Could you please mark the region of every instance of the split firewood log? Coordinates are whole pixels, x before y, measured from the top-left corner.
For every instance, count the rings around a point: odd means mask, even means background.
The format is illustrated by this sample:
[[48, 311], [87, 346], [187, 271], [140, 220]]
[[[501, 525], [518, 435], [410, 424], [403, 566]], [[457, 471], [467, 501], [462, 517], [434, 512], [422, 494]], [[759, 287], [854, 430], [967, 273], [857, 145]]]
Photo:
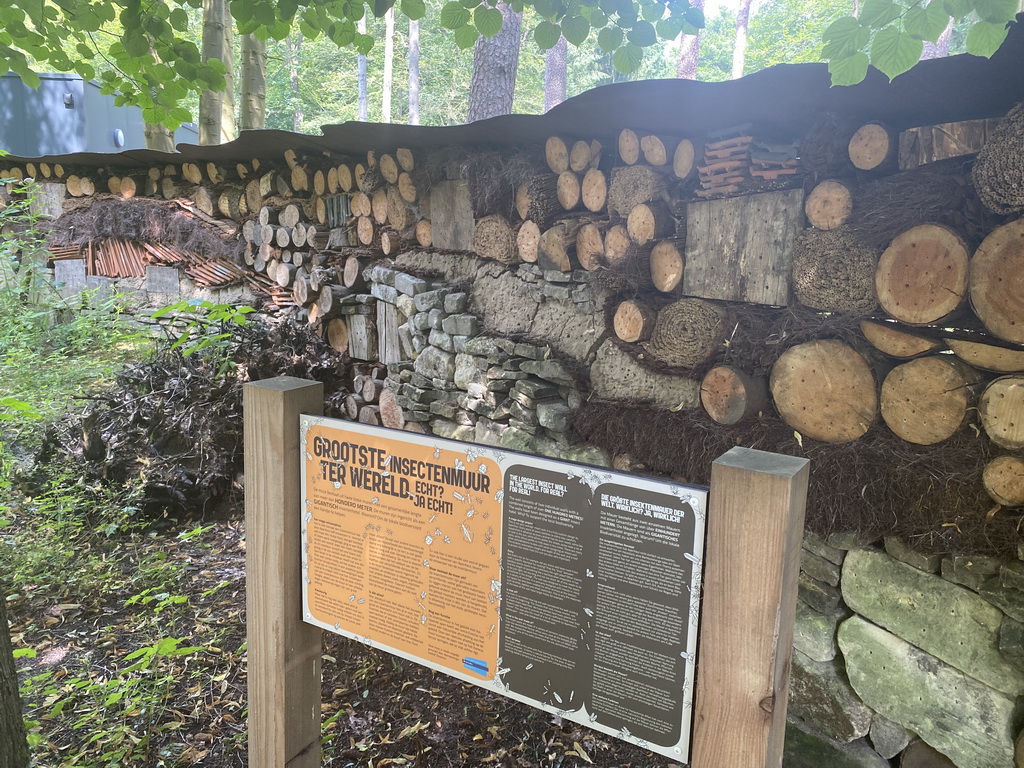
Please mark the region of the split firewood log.
[[550, 170], [555, 174], [559, 174], [569, 169], [569, 158], [571, 142], [559, 136], [550, 136], [545, 143], [545, 160]]
[[853, 194], [847, 183], [834, 179], [829, 179], [817, 184], [807, 197], [805, 201], [805, 213], [810, 224], [817, 229], [830, 230], [848, 223], [853, 207]]
[[192, 195], [196, 208], [212, 218], [215, 209], [213, 197], [208, 189], [204, 186], [198, 186], [193, 190]]
[[303, 214], [301, 207], [297, 204], [292, 203], [285, 206], [279, 211], [278, 220], [281, 225], [289, 227], [293, 227], [302, 220]]
[[492, 214], [477, 221], [474, 230], [473, 241], [474, 251], [482, 257], [492, 259], [505, 264], [510, 264], [516, 262], [518, 256], [516, 234], [506, 218], [498, 214]]
[[996, 229], [983, 240], [970, 263], [970, 302], [973, 309], [988, 331], [1002, 339], [1024, 345], [1024, 219], [1018, 219]]
[[409, 201], [404, 198], [397, 186], [389, 186], [386, 191], [387, 207], [387, 222], [393, 230], [402, 231], [411, 228], [416, 222], [416, 213]]
[[571, 211], [579, 207], [581, 200], [581, 184], [579, 176], [570, 169], [559, 174], [556, 186], [556, 195], [561, 208], [565, 211]]
[[673, 152], [672, 169], [676, 178], [685, 181], [689, 180], [697, 176], [698, 160], [700, 156], [700, 151], [693, 141], [688, 139], [681, 139]]
[[576, 256], [582, 268], [588, 271], [594, 271], [599, 269], [603, 266], [604, 254], [604, 236], [602, 226], [592, 222], [587, 222], [578, 229], [576, 240]]
[[378, 161], [378, 167], [386, 182], [390, 184], [397, 184], [400, 171], [397, 161], [394, 156], [388, 153], [382, 153]]
[[395, 154], [396, 159], [402, 171], [409, 172], [411, 173], [415, 168], [415, 159], [414, 154], [409, 148], [397, 148]]
[[652, 166], [659, 167], [673, 163], [675, 151], [681, 140], [679, 138], [652, 134], [645, 134], [640, 136], [640, 149], [645, 162]]
[[417, 202], [419, 195], [419, 191], [410, 173], [403, 171], [398, 176], [397, 188], [402, 199], [411, 204]]
[[950, 229], [936, 224], [924, 224], [911, 229], [896, 238], [882, 255], [875, 272], [875, 285], [879, 304], [891, 317], [911, 325], [929, 324], [944, 319], [959, 307], [967, 295], [969, 260], [967, 248], [962, 238]]
[[370, 196], [371, 204], [371, 213], [373, 218], [376, 223], [382, 225], [388, 223], [388, 210], [389, 210], [387, 189], [384, 186], [374, 191]]
[[652, 283], [657, 290], [663, 293], [673, 293], [681, 286], [685, 262], [685, 238], [681, 240], [675, 237], [671, 237], [660, 241], [653, 246], [650, 256], [650, 270]]
[[946, 344], [958, 358], [975, 368], [1000, 373], [1009, 373], [1024, 372], [1024, 350], [1014, 350], [982, 343], [953, 339], [943, 339]]
[[637, 132], [628, 128], [620, 130], [618, 137], [617, 147], [620, 160], [627, 166], [632, 166], [639, 162], [641, 156], [640, 137]]
[[986, 464], [982, 476], [983, 486], [991, 498], [998, 504], [1005, 507], [1018, 507], [1024, 505], [1024, 460], [1017, 456], [1003, 455], [997, 457]]
[[359, 391], [366, 403], [378, 403], [381, 394], [384, 390], [384, 383], [381, 381], [370, 376], [366, 376], [363, 381]]
[[642, 246], [654, 240], [664, 238], [674, 233], [675, 229], [675, 221], [667, 205], [661, 200], [636, 205], [629, 213], [627, 219], [627, 231], [631, 238], [638, 246]]
[[323, 286], [316, 301], [321, 318], [325, 319], [336, 315], [340, 312], [341, 306], [341, 301], [344, 297], [352, 294], [352, 290], [343, 286], [335, 285]]
[[380, 425], [380, 405], [365, 405], [360, 408], [357, 420], [361, 423], [372, 425]]
[[863, 171], [874, 171], [879, 172], [896, 170], [898, 159], [898, 134], [880, 123], [871, 122], [863, 125], [853, 134], [848, 145], [848, 153], [851, 161], [856, 168]]
[[535, 221], [527, 220], [522, 223], [517, 232], [516, 237], [516, 245], [519, 258], [524, 262], [531, 263], [536, 263], [539, 256], [539, 250], [541, 235], [540, 228]]
[[338, 164], [337, 169], [338, 183], [340, 190], [347, 193], [352, 192], [355, 185], [352, 169], [348, 164]]
[[298, 268], [294, 264], [278, 262], [273, 278], [280, 287], [285, 288], [291, 286], [294, 280], [295, 274]]
[[885, 322], [875, 322], [866, 320], [859, 323], [861, 331], [869, 343], [874, 347], [885, 354], [895, 358], [906, 359], [917, 357], [940, 349], [942, 345], [936, 340], [908, 333], [897, 328], [894, 324]]
[[407, 230], [404, 232], [399, 232], [392, 229], [385, 229], [380, 233], [381, 249], [385, 256], [393, 256], [411, 249], [417, 244], [414, 230]]
[[185, 180], [194, 185], [200, 185], [204, 180], [201, 168], [198, 164], [189, 162], [182, 163], [181, 170], [182, 176]]
[[613, 315], [613, 331], [620, 340], [631, 343], [644, 341], [650, 338], [653, 332], [657, 317], [657, 313], [644, 303], [635, 299], [628, 299], [619, 303]]
[[727, 314], [721, 306], [699, 299], [686, 298], [668, 305], [659, 311], [650, 341], [644, 344], [644, 348], [656, 359], [668, 365], [683, 368], [694, 368], [705, 362], [721, 349], [727, 333]]
[[543, 232], [540, 237], [537, 263], [544, 269], [556, 270], [564, 272], [572, 271], [572, 258], [575, 254], [575, 245], [576, 237], [580, 224], [572, 221], [558, 223]]
[[430, 248], [432, 245], [432, 225], [430, 219], [424, 218], [418, 221], [415, 228], [416, 240], [419, 245], [424, 248]]
[[359, 216], [356, 222], [356, 231], [358, 240], [362, 245], [371, 246], [379, 246], [380, 239], [378, 230], [372, 218], [368, 216]]
[[990, 383], [983, 392], [978, 405], [979, 416], [985, 432], [993, 442], [1002, 447], [1012, 450], [1024, 449], [1024, 376], [1018, 375], [998, 377]]
[[736, 424], [756, 416], [768, 407], [768, 385], [764, 377], [754, 376], [734, 366], [722, 365], [713, 368], [705, 375], [701, 383], [700, 392], [701, 403], [712, 420], [719, 424], [727, 426]]
[[626, 225], [616, 224], [606, 231], [604, 239], [604, 262], [613, 269], [622, 269], [638, 254], [638, 248], [629, 235]]
[[372, 204], [369, 196], [360, 191], [353, 194], [350, 200], [350, 211], [352, 215], [357, 217], [364, 216], [368, 217], [372, 215]]
[[581, 199], [585, 209], [595, 213], [603, 211], [607, 204], [608, 185], [606, 175], [600, 169], [592, 168], [586, 171], [581, 183]]
[[332, 166], [327, 169], [325, 176], [326, 194], [333, 195], [337, 195], [340, 189], [338, 175], [338, 171], [336, 166]]
[[380, 393], [379, 402], [380, 409], [379, 414], [383, 426], [395, 429], [404, 429], [406, 422], [404, 412], [398, 401], [398, 396], [393, 390], [386, 388]]
[[817, 340], [792, 346], [780, 356], [771, 371], [769, 386], [777, 410], [785, 423], [805, 437], [832, 443], [848, 442], [865, 435], [878, 414], [878, 396], [874, 375], [864, 358], [850, 346], [834, 340]]
[[954, 357], [945, 354], [915, 359], [897, 366], [886, 376], [881, 388], [881, 412], [886, 425], [903, 440], [920, 445], [930, 445], [949, 439], [963, 423], [974, 398], [973, 386], [980, 378], [978, 373]]
[[578, 140], [573, 143], [569, 153], [569, 165], [568, 169], [576, 173], [583, 173], [590, 166], [592, 158], [591, 149], [591, 143], [584, 140]]

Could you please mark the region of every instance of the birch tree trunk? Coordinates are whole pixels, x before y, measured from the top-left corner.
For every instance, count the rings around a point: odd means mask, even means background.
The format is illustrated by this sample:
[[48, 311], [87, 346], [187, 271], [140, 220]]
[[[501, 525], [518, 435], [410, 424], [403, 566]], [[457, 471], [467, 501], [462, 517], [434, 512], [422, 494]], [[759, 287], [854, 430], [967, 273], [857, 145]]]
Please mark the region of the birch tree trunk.
[[552, 48], [547, 51], [545, 59], [545, 79], [544, 83], [545, 93], [545, 112], [566, 100], [567, 90], [567, 40], [561, 36], [558, 43]]
[[743, 76], [747, 43], [749, 18], [750, 14], [751, 0], [741, 0], [737, 12], [736, 29], [732, 67], [732, 78], [737, 79]]
[[264, 128], [266, 111], [266, 67], [267, 57], [265, 43], [252, 34], [242, 36], [241, 45], [241, 96], [239, 130], [256, 130]]
[[[357, 60], [358, 115], [358, 121], [368, 121], [369, 117], [368, 104], [367, 73], [367, 61], [366, 56], [358, 53]], [[357, 31], [362, 34], [366, 34], [366, 22], [365, 17], [358, 20], [357, 25]]]
[[[213, 59], [224, 61], [225, 35], [225, 0], [203, 0], [202, 61], [205, 63]], [[199, 108], [199, 144], [204, 145], [222, 144], [223, 91], [204, 90], [200, 93]]]
[[286, 41], [286, 52], [289, 71], [289, 83], [292, 112], [292, 130], [297, 133], [302, 132], [302, 125], [304, 116], [299, 85], [299, 63], [303, 38], [301, 30], [296, 37], [289, 35]]
[[[676, 78], [696, 80], [699, 61], [701, 36], [699, 29], [696, 35], [681, 35], [680, 42], [680, 49], [677, 67]], [[690, 6], [703, 11], [706, 0], [690, 0]]]
[[19, 688], [13, 656], [4, 598], [0, 594], [0, 768], [26, 768], [30, 759], [24, 729], [24, 722], [19, 693]]
[[394, 7], [392, 6], [385, 15], [385, 43], [383, 69], [382, 98], [382, 122], [388, 123], [392, 122], [392, 100], [394, 56]]
[[412, 125], [420, 125], [420, 114], [419, 93], [420, 89], [419, 72], [419, 21], [409, 19], [409, 50], [408, 55], [409, 77], [409, 113], [408, 122]]
[[238, 132], [234, 85], [234, 36], [233, 21], [229, 12], [225, 9], [224, 22], [224, 46], [223, 59], [225, 66], [225, 87], [222, 98], [222, 109], [221, 126], [222, 144], [231, 141], [237, 137]]
[[160, 125], [144, 123], [144, 134], [147, 148], [159, 151], [168, 152], [175, 152], [175, 146], [173, 132], [166, 128]]
[[508, 5], [499, 1], [497, 7], [502, 11], [503, 23], [501, 31], [491, 39], [480, 37], [477, 41], [474, 56], [474, 67], [470, 88], [469, 105], [466, 121], [470, 122], [512, 113], [519, 54], [522, 15], [513, 11]]
[[921, 60], [937, 58], [942, 58], [948, 56], [954, 21], [950, 17], [950, 21], [935, 43], [924, 41]]

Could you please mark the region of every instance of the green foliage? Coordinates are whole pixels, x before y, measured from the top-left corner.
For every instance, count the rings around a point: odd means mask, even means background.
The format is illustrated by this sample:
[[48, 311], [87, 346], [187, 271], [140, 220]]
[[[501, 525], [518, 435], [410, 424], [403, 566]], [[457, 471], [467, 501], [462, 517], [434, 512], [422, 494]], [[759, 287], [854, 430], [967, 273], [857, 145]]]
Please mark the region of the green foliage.
[[180, 349], [182, 354], [186, 356], [201, 352], [215, 357], [219, 354], [220, 373], [224, 373], [231, 364], [230, 358], [232, 327], [246, 325], [247, 315], [255, 311], [254, 307], [215, 303], [205, 300], [193, 299], [166, 306], [153, 313], [153, 318], [160, 318], [169, 315], [185, 319], [186, 323], [179, 337], [171, 343], [171, 349]]
[[849, 85], [859, 82], [867, 75], [865, 59], [891, 79], [908, 70], [921, 58], [924, 42], [935, 43], [950, 23], [968, 23], [966, 48], [969, 53], [990, 58], [1004, 41], [1018, 8], [1017, 0], [909, 0], [865, 0], [857, 17], [845, 16], [834, 21], [823, 34], [822, 58], [828, 61], [833, 85]]

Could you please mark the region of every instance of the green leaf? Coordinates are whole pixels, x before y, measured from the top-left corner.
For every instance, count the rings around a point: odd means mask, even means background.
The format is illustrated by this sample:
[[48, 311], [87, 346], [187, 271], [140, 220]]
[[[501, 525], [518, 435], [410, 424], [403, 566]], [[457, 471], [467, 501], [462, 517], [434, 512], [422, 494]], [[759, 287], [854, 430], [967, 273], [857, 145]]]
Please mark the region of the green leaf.
[[566, 39], [570, 43], [577, 47], [583, 44], [589, 35], [591, 30], [590, 22], [585, 18], [581, 16], [575, 16], [564, 19], [561, 23], [562, 34]]
[[846, 57], [860, 50], [867, 45], [870, 39], [870, 32], [854, 17], [843, 17], [832, 23], [823, 34], [823, 38], [826, 43], [822, 53], [822, 58], [830, 60]]
[[401, 11], [411, 20], [418, 20], [423, 18], [426, 13], [426, 6], [424, 0], [401, 0], [400, 7]]
[[599, 32], [597, 40], [598, 44], [602, 51], [609, 52], [616, 50], [622, 45], [624, 38], [624, 34], [623, 30], [617, 27], [605, 27]]
[[944, 11], [939, 3], [932, 2], [927, 7], [916, 6], [908, 10], [904, 18], [904, 30], [914, 38], [934, 43], [944, 31], [950, 20], [950, 15]]
[[684, 14], [684, 18], [687, 24], [689, 24], [697, 29], [702, 29], [705, 27], [706, 23], [705, 15], [702, 9], [693, 7], [687, 9]]
[[976, 0], [975, 8], [979, 17], [983, 22], [1000, 23], [1005, 23], [1013, 19], [1018, 9], [1018, 4], [1017, 0]]
[[647, 47], [654, 44], [657, 40], [657, 35], [654, 27], [650, 22], [644, 21], [638, 21], [627, 34], [627, 39], [633, 44], [640, 47]]
[[883, 72], [891, 80], [914, 66], [920, 59], [923, 49], [923, 42], [912, 37], [904, 31], [893, 24], [876, 33], [870, 51], [871, 64]]
[[943, 0], [942, 4], [943, 10], [954, 18], [958, 20], [973, 12], [974, 8], [974, 4], [973, 0]]
[[37, 658], [37, 653], [34, 649], [28, 648], [13, 649], [13, 658], [17, 659], [24, 658]]
[[561, 36], [561, 30], [560, 26], [549, 21], [545, 20], [539, 23], [534, 31], [534, 39], [538, 46], [542, 50], [549, 50], [555, 46]]
[[460, 50], [467, 50], [475, 46], [476, 42], [479, 37], [479, 34], [475, 26], [468, 24], [458, 29], [454, 30], [453, 37], [456, 44]]
[[486, 38], [492, 38], [500, 32], [502, 27], [503, 21], [502, 13], [499, 9], [489, 7], [485, 5], [479, 5], [473, 13], [474, 24], [479, 33]]
[[870, 28], [881, 29], [898, 18], [905, 9], [890, 0], [865, 0], [860, 11], [859, 20], [862, 25]]
[[681, 18], [669, 18], [658, 21], [655, 26], [658, 37], [664, 40], [674, 40], [685, 28], [690, 28]]
[[439, 17], [439, 21], [442, 27], [447, 29], [456, 30], [469, 24], [471, 17], [470, 11], [462, 6], [461, 4], [452, 0], [444, 5], [441, 10]]
[[833, 86], [854, 85], [865, 79], [869, 62], [868, 54], [861, 52], [857, 52], [849, 56], [829, 61], [828, 69], [831, 76], [831, 82]]
[[624, 74], [629, 74], [636, 71], [641, 66], [643, 59], [643, 49], [632, 42], [628, 42], [618, 49], [613, 56], [613, 65], [616, 70]]
[[171, 25], [176, 31], [183, 32], [187, 31], [189, 21], [187, 12], [181, 8], [176, 8], [171, 11], [169, 18]]
[[971, 27], [966, 39], [966, 48], [969, 53], [979, 56], [991, 57], [1006, 39], [1008, 32], [1008, 26], [1004, 23], [977, 22]]
[[652, 3], [642, 4], [641, 9], [641, 17], [645, 20], [652, 23], [661, 19], [664, 15], [665, 7], [661, 4], [656, 2]]

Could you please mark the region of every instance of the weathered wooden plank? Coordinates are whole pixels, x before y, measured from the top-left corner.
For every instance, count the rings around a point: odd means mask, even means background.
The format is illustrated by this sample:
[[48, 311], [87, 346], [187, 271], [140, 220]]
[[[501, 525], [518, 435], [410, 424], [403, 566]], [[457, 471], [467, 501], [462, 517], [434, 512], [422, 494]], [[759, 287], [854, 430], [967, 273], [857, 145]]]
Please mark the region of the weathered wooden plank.
[[913, 128], [903, 132], [900, 137], [900, 170], [907, 170], [945, 159], [976, 153], [981, 150], [995, 126], [999, 124], [1000, 119], [961, 121]]
[[378, 341], [378, 349], [379, 361], [388, 364], [397, 362], [403, 359], [401, 351], [398, 327], [398, 314], [395, 306], [384, 301], [377, 301], [376, 326]]
[[705, 298], [748, 302], [769, 305], [786, 305], [790, 302], [792, 257], [795, 239], [803, 224], [803, 189], [791, 189], [731, 198], [689, 203], [687, 211], [687, 230], [683, 294]]
[[431, 187], [430, 202], [433, 248], [467, 251], [473, 251], [474, 223], [472, 203], [470, 197], [468, 181], [463, 180], [437, 182]]
[[694, 738], [691, 768], [778, 768], [781, 764], [786, 721], [789, 674], [809, 466], [808, 460], [736, 447], [714, 462], [711, 477], [694, 718]]
[[[369, 361], [377, 361], [380, 355], [377, 325], [373, 318], [365, 314], [354, 314], [346, 317], [349, 333], [349, 353], [352, 358]], [[390, 306], [383, 302], [378, 302], [378, 306]]]
[[321, 630], [302, 621], [301, 518], [299, 414], [323, 415], [323, 384], [287, 376], [246, 384], [243, 391], [245, 464], [246, 588], [248, 663], [249, 768], [318, 768], [321, 764]]

